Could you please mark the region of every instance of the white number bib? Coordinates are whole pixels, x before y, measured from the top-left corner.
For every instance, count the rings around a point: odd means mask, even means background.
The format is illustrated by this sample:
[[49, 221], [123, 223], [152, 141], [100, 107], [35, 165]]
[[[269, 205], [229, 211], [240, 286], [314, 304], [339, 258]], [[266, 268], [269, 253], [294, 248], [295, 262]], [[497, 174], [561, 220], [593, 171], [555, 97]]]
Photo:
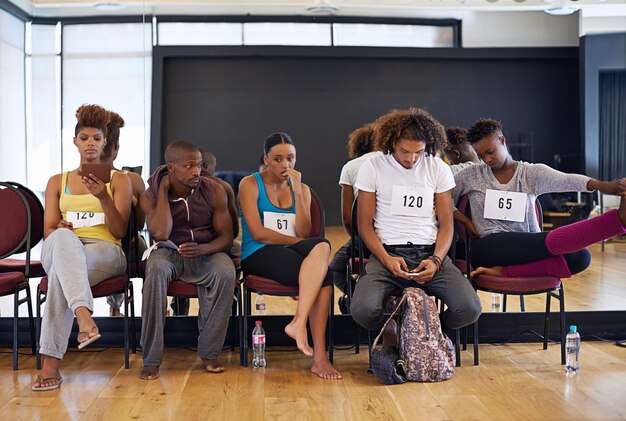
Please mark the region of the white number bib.
[[484, 218], [520, 222], [525, 220], [527, 197], [527, 193], [503, 191], [488, 189], [486, 191], [484, 214]]
[[264, 227], [275, 231], [287, 236], [296, 237], [295, 226], [295, 213], [282, 213], [265, 211], [263, 212], [264, 220]]
[[93, 226], [103, 224], [105, 223], [105, 217], [104, 213], [85, 212], [79, 211], [68, 211], [66, 214], [66, 220], [72, 223], [73, 228], [80, 228]]
[[415, 216], [422, 217], [431, 217], [433, 213], [434, 199], [434, 190], [427, 188], [420, 188], [412, 186], [406, 186], [394, 185], [392, 194], [391, 211], [391, 215]]

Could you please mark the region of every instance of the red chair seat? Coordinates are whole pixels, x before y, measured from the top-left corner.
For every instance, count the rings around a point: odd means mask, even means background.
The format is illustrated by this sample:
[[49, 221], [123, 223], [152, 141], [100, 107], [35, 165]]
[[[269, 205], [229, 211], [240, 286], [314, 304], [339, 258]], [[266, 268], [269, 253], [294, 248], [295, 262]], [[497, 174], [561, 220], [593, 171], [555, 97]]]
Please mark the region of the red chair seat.
[[529, 294], [533, 293], [553, 290], [558, 288], [561, 284], [561, 279], [549, 276], [533, 277], [505, 277], [486, 275], [482, 275], [477, 277], [474, 281], [477, 288], [491, 290], [502, 293], [517, 294]]
[[278, 295], [299, 295], [299, 288], [296, 286], [285, 286], [274, 280], [254, 275], [247, 275], [245, 278], [246, 285], [248, 289], [262, 293]]
[[[25, 272], [25, 260], [17, 259], [2, 259], [0, 262], [0, 273], [9, 272]], [[30, 269], [30, 277], [34, 277], [36, 278], [46, 276], [45, 272], [40, 261], [35, 260], [31, 260]]]
[[[91, 287], [92, 294], [94, 298], [96, 298], [110, 295], [119, 291], [124, 290], [125, 286], [128, 281], [128, 278], [126, 274], [115, 276], [116, 277], [109, 278]], [[39, 291], [46, 293], [48, 290], [48, 277], [46, 276], [41, 279], [39, 286]]]
[[7, 272], [5, 273], [0, 273], [0, 295], [11, 294], [15, 292], [15, 288], [19, 285], [27, 282], [25, 277], [23, 273], [19, 272]]
[[167, 290], [168, 295], [182, 296], [186, 296], [192, 298], [197, 297], [197, 285], [183, 281], [183, 280], [178, 279], [170, 282], [168, 286], [168, 292]]
[[[360, 274], [360, 262], [361, 258], [357, 257], [356, 258], [348, 260], [349, 269], [352, 274]], [[365, 267], [368, 263], [370, 259], [364, 258], [363, 261], [363, 267]], [[354, 266], [353, 263], [353, 259], [354, 261]]]

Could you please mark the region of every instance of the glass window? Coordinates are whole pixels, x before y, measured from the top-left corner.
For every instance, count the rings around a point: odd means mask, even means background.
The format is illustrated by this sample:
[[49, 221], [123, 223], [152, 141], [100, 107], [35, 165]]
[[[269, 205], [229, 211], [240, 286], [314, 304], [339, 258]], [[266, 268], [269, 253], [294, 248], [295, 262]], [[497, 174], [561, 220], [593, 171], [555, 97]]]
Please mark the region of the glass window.
[[448, 47], [454, 47], [454, 31], [452, 26], [395, 25], [385, 24], [353, 24], [335, 23], [333, 26], [333, 38], [335, 46], [359, 46], [382, 47], [421, 47], [425, 48]]
[[243, 35], [244, 45], [288, 45], [311, 46], [331, 46], [331, 24], [286, 23], [243, 23]]
[[243, 25], [240, 23], [196, 23], [164, 22], [158, 24], [158, 44], [162, 46], [173, 45], [241, 45], [243, 38]]

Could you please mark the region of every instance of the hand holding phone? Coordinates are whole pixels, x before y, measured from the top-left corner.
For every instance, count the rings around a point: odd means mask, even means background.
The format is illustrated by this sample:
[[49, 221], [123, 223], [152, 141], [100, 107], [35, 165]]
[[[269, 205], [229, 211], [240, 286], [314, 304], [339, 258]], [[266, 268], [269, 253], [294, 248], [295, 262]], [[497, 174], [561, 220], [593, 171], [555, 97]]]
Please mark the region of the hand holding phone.
[[107, 163], [90, 164], [88, 163], [82, 164], [77, 173], [79, 176], [88, 177], [91, 173], [105, 183], [105, 184], [111, 182], [111, 177], [112, 163]]

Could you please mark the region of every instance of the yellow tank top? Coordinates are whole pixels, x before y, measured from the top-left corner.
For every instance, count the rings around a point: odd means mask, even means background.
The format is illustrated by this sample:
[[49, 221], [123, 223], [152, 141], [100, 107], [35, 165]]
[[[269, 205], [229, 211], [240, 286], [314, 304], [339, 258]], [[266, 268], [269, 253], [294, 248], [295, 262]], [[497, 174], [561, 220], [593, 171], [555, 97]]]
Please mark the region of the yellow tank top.
[[[80, 195], [68, 194], [66, 189], [67, 183], [68, 172], [62, 174], [61, 192], [59, 202], [60, 210], [62, 214], [62, 218], [66, 219], [67, 212], [85, 212], [104, 213], [99, 200], [91, 194], [82, 194]], [[83, 238], [101, 239], [121, 246], [121, 240], [116, 238], [109, 230], [106, 223], [87, 227], [75, 228], [74, 231], [78, 237]], [[109, 196], [113, 197], [110, 184], [107, 182], [106, 186]], [[111, 179], [115, 171], [111, 170]]]

